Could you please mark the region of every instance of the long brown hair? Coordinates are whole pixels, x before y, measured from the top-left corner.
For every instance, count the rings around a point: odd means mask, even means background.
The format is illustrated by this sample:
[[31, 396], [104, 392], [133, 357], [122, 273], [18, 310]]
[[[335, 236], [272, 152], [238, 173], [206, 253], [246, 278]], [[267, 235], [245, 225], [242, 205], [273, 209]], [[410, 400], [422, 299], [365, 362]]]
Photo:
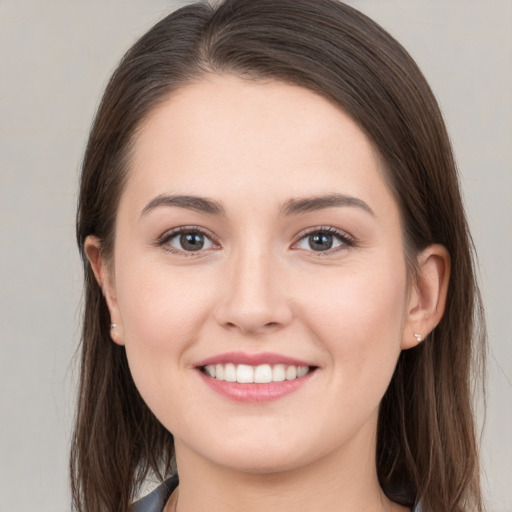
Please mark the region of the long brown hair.
[[374, 22], [356, 10], [335, 0], [226, 0], [214, 7], [203, 3], [183, 7], [156, 24], [128, 51], [108, 84], [91, 131], [83, 163], [77, 218], [77, 237], [85, 271], [85, 304], [81, 349], [81, 368], [76, 422], [71, 453], [71, 478], [74, 507], [81, 512], [125, 512], [148, 472], [155, 472], [163, 478], [172, 470], [173, 436], [157, 421], [139, 395], [130, 374], [124, 349], [110, 341], [108, 308], [84, 252], [84, 241], [90, 234], [99, 238], [103, 257], [112, 255], [117, 207], [129, 167], [131, 146], [138, 127], [152, 109], [182, 86], [209, 73], [230, 73], [257, 79], [273, 79], [305, 87], [325, 97], [348, 113], [370, 138], [383, 159], [387, 179], [401, 210], [407, 259], [412, 276], [416, 253], [432, 243], [444, 244], [451, 256], [452, 266], [446, 313], [438, 326], [419, 347], [402, 352], [391, 383], [381, 404], [376, 455], [378, 475], [384, 491], [394, 500], [410, 506], [419, 499], [424, 512], [482, 511], [477, 447], [471, 399], [472, 379], [484, 356], [484, 333], [480, 297], [475, 278], [471, 241], [465, 218], [450, 142], [436, 101], [420, 70], [399, 43]]

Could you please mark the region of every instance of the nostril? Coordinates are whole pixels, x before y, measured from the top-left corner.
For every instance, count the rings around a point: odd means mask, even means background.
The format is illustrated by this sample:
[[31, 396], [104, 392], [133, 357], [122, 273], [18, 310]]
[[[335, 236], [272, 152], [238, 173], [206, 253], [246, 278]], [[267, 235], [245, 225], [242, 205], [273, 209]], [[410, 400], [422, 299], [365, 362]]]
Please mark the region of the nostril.
[[283, 325], [279, 322], [272, 321], [270, 322], [259, 322], [257, 318], [253, 319], [246, 317], [245, 318], [241, 318], [239, 322], [235, 322], [231, 321], [224, 323], [224, 327], [230, 330], [239, 330], [242, 332], [247, 333], [262, 334], [272, 330], [275, 330], [281, 327]]

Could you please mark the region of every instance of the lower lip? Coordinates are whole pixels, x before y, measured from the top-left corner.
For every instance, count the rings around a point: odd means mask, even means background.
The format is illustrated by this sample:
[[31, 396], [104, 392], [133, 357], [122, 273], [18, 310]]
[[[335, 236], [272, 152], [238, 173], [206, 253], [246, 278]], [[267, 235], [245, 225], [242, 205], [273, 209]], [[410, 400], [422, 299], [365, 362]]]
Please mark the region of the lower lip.
[[234, 401], [249, 403], [258, 403], [272, 401], [293, 393], [303, 386], [311, 377], [316, 371], [311, 371], [303, 377], [287, 381], [264, 383], [260, 384], [252, 383], [244, 384], [219, 380], [211, 377], [198, 370], [201, 377], [207, 386], [214, 391], [219, 394]]

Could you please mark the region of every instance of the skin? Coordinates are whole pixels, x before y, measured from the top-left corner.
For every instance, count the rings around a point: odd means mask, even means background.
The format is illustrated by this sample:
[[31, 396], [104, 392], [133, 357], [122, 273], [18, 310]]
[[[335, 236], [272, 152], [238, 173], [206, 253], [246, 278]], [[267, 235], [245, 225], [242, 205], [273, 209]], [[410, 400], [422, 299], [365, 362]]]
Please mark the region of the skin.
[[[419, 343], [414, 334], [428, 335], [442, 317], [449, 273], [449, 258], [443, 246], [431, 246], [419, 255], [419, 273], [413, 285], [407, 278], [399, 208], [385, 181], [379, 157], [366, 136], [345, 113], [309, 90], [276, 82], [261, 83], [230, 76], [213, 75], [180, 90], [150, 114], [138, 132], [127, 184], [119, 204], [113, 261], [102, 260], [95, 237], [87, 239], [86, 250], [110, 308], [114, 341], [125, 346], [134, 381], [151, 410], [174, 436], [180, 477], [179, 512], [291, 510], [354, 511], [402, 510], [383, 495], [377, 480], [374, 454], [379, 403], [391, 379], [400, 352]], [[270, 352], [301, 359], [318, 368], [302, 387], [278, 400], [259, 403], [240, 403], [219, 395], [206, 386], [196, 367], [197, 362], [225, 352]], [[163, 194], [197, 196], [216, 201], [224, 213], [208, 213], [181, 206], [164, 204], [148, 209], [148, 203]], [[337, 193], [365, 202], [283, 214], [291, 200], [327, 196]], [[161, 243], [164, 234], [179, 226], [198, 226], [210, 235], [201, 251], [185, 251], [176, 236]], [[335, 247], [326, 251], [313, 250], [307, 235], [328, 226], [342, 233], [331, 238]]]

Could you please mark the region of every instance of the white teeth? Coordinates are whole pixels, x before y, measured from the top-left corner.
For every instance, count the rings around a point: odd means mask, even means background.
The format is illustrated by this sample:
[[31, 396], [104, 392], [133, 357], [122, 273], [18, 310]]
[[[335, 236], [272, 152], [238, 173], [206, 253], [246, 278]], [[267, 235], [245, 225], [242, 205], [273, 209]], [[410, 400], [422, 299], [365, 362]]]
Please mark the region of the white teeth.
[[239, 383], [250, 383], [254, 382], [254, 370], [252, 366], [240, 364], [237, 368], [236, 375], [236, 381]]
[[294, 380], [297, 376], [297, 368], [294, 366], [288, 366], [288, 367], [286, 371], [286, 380]]
[[305, 376], [308, 372], [309, 368], [305, 366], [299, 366], [297, 370], [297, 377], [299, 378]]
[[229, 382], [248, 383], [260, 383], [281, 382], [287, 380], [293, 380], [305, 376], [309, 371], [309, 366], [299, 366], [279, 364], [273, 365], [265, 364], [257, 366], [253, 366], [242, 364], [236, 365], [231, 362], [226, 364], [208, 365], [204, 367], [205, 373], [210, 377]]
[[237, 372], [236, 368], [234, 364], [229, 363], [225, 365], [224, 370], [224, 380], [228, 382], [236, 382], [237, 378]]
[[264, 364], [265, 365], [260, 365], [255, 368], [254, 375], [254, 383], [267, 383], [272, 382], [272, 369], [270, 365]]
[[280, 364], [279, 365], [275, 365], [272, 369], [272, 381], [275, 382], [280, 382], [285, 380], [286, 376], [286, 370], [284, 365]]

